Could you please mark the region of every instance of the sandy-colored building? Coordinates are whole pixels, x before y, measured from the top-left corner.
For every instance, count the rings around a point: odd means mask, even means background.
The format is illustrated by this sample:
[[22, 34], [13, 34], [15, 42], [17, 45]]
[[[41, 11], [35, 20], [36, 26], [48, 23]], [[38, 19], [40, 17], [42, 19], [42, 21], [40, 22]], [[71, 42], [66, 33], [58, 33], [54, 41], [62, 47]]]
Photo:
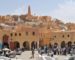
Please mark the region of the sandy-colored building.
[[[19, 19], [18, 16], [15, 16], [11, 17], [13, 16], [8, 16], [4, 17], [0, 16], [1, 23], [0, 24], [0, 42], [2, 45], [2, 47], [5, 47], [6, 46], [12, 49], [19, 48], [31, 49], [32, 47], [37, 48], [41, 46], [47, 45], [51, 44], [58, 43], [59, 46], [64, 40], [65, 42], [66, 43], [70, 42], [74, 43], [75, 41], [75, 32], [74, 27], [72, 31], [70, 27], [70, 30], [61, 30], [65, 27], [60, 27], [63, 26], [63, 23], [60, 24], [59, 20], [56, 22], [51, 20], [51, 17], [47, 16], [35, 16], [31, 15], [30, 5], [28, 8], [28, 14], [20, 16]], [[18, 18], [18, 21], [17, 20]], [[6, 25], [7, 24], [9, 25]]]
[[75, 31], [52, 31], [45, 29], [40, 29], [28, 27], [18, 26], [20, 28], [15, 28], [15, 30], [0, 30], [0, 41], [1, 39], [0, 43], [1, 41], [4, 47], [5, 45], [10, 47], [11, 49], [14, 48], [20, 48], [18, 47], [22, 48], [31, 49], [33, 47], [38, 48], [38, 47], [51, 44], [58, 43], [58, 45], [61, 45], [62, 42], [65, 41], [65, 43], [71, 42], [74, 43], [75, 41]]

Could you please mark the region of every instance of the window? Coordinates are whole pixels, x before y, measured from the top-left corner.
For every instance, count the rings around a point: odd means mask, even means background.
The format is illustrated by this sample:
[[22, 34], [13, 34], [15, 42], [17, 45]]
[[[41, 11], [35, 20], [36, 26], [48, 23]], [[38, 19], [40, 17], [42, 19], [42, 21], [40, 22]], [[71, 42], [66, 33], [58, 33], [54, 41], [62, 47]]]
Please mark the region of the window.
[[47, 28], [48, 29], [50, 29], [49, 25]]
[[9, 34], [12, 36], [13, 36], [13, 33]]
[[21, 33], [19, 33], [19, 36], [21, 36]]
[[28, 35], [28, 32], [26, 32], [26, 35]]
[[35, 35], [35, 32], [32, 32], [32, 35]]
[[64, 34], [62, 37], [64, 38]]
[[56, 36], [53, 37], [56, 38]]
[[67, 37], [70, 37], [70, 35], [67, 35]]
[[15, 33], [15, 36], [17, 36], [17, 33]]

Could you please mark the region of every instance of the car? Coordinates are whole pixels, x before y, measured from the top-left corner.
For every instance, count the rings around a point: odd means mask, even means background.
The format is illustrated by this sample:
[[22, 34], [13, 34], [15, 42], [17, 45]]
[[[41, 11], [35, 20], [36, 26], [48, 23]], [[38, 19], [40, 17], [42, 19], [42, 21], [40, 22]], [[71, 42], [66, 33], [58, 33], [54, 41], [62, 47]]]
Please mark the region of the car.
[[16, 56], [16, 52], [15, 51], [11, 51], [9, 54], [10, 59], [11, 58], [15, 58]]
[[10, 58], [4, 56], [0, 56], [0, 60], [10, 60]]

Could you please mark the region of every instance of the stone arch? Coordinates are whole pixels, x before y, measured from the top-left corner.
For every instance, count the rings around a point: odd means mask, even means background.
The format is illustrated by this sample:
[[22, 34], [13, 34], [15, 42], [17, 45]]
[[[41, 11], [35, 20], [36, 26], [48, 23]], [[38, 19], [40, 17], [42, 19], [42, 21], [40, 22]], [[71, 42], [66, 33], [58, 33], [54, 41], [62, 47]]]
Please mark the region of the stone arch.
[[73, 44], [75, 45], [75, 40]]
[[32, 41], [31, 46], [31, 50], [32, 48], [37, 49], [37, 42], [36, 41]]
[[29, 42], [28, 41], [24, 41], [23, 43], [23, 47], [27, 50], [29, 50], [30, 49], [29, 44]]
[[58, 43], [54, 43], [55, 46], [58, 46]]
[[15, 41], [14, 44], [15, 49], [21, 48], [20, 47], [20, 43], [17, 41]]
[[67, 44], [69, 48], [70, 47], [72, 46], [72, 42], [70, 41], [69, 40]]
[[50, 42], [49, 44], [49, 48], [52, 48], [52, 44]]
[[3, 42], [2, 48], [7, 47], [5, 48], [9, 48], [9, 42], [8, 44], [9, 40], [9, 36], [5, 34], [4, 36], [3, 34], [2, 44]]
[[65, 41], [62, 41], [61, 44], [61, 48], [65, 47], [66, 45]]

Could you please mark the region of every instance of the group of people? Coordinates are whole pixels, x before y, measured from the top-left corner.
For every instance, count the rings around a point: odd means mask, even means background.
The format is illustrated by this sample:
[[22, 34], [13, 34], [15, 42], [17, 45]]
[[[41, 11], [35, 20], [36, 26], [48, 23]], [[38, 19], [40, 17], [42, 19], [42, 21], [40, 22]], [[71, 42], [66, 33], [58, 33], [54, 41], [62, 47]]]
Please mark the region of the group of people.
[[[56, 55], [65, 55], [70, 54], [71, 55], [75, 54], [75, 41], [73, 45], [72, 42], [65, 43], [64, 41], [60, 44], [62, 45], [57, 45], [59, 44], [55, 43], [52, 45], [52, 44], [41, 46], [38, 48], [38, 53], [42, 55], [43, 54], [49, 54], [47, 55], [51, 54], [51, 56]], [[32, 58], [34, 58], [35, 50], [34, 48], [31, 49], [32, 53]]]
[[56, 43], [53, 44], [55, 45], [49, 44], [50, 45], [41, 46], [38, 51], [41, 55], [44, 53], [48, 54], [46, 53], [48, 53], [49, 56], [49, 53], [53, 53], [55, 55], [64, 55], [71, 54], [71, 56], [74, 52], [75, 54], [75, 45], [71, 45], [73, 44], [70, 42], [66, 44], [64, 43], [66, 42], [62, 42], [62, 44], [60, 46]]

